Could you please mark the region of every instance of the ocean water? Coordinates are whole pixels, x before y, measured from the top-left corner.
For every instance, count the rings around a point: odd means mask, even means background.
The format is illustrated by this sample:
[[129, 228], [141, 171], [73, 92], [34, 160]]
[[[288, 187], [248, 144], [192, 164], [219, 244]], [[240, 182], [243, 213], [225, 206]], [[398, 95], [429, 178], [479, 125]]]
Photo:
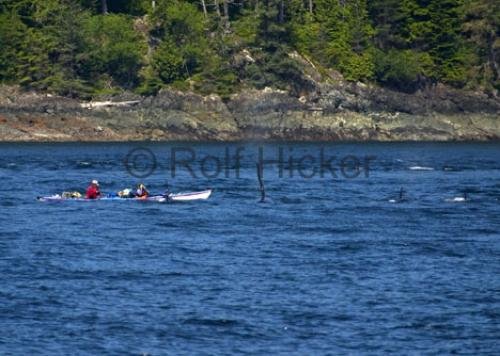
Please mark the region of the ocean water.
[[[0, 355], [57, 354], [134, 354], [138, 355], [227, 354], [498, 354], [500, 349], [500, 143], [446, 143], [282, 144], [197, 144], [179, 143], [90, 144], [1, 144], [0, 154]], [[100, 179], [102, 191], [111, 193], [143, 181], [153, 193], [214, 189], [208, 201], [160, 204], [131, 201], [110, 201], [45, 203], [36, 201], [37, 196], [85, 189], [90, 179]], [[266, 200], [261, 204], [256, 165], [261, 147]], [[401, 187], [404, 191], [403, 200], [398, 200]]]

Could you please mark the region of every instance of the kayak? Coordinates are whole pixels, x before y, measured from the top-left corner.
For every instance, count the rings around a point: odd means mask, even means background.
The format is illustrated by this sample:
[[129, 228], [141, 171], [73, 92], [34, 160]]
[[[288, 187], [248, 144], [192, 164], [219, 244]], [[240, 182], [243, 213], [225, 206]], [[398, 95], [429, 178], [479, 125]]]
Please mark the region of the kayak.
[[167, 195], [168, 199], [172, 201], [184, 201], [201, 200], [205, 200], [209, 198], [211, 194], [212, 190], [206, 190], [204, 191], [193, 192], [185, 193], [171, 193]]
[[145, 198], [123, 198], [112, 196], [106, 196], [96, 199], [78, 198], [68, 197], [64, 197], [58, 194], [56, 194], [51, 196], [47, 196], [37, 197], [37, 200], [43, 202], [47, 202], [70, 201], [82, 202], [103, 201], [136, 201], [159, 202], [164, 202], [168, 200], [168, 197], [162, 196], [152, 196]]
[[104, 196], [100, 198], [96, 199], [77, 198], [69, 197], [64, 197], [59, 194], [48, 196], [37, 197], [37, 200], [43, 202], [73, 201], [83, 202], [98, 201], [131, 201], [154, 202], [160, 203], [178, 201], [184, 201], [205, 200], [209, 198], [211, 194], [212, 190], [207, 190], [203, 191], [182, 193], [170, 193], [166, 195], [153, 195], [146, 198], [123, 198], [116, 196]]

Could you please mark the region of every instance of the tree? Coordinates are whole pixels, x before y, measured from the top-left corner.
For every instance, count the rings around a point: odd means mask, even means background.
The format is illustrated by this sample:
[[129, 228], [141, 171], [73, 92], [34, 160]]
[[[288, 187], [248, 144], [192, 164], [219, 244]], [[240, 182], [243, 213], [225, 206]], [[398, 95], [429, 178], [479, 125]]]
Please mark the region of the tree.
[[163, 2], [157, 6], [152, 16], [152, 20], [156, 25], [152, 30], [152, 35], [159, 38], [161, 43], [153, 55], [152, 64], [153, 71], [161, 79], [164, 84], [170, 84], [177, 80], [181, 80], [202, 71], [202, 67], [206, 57], [210, 50], [204, 34], [204, 16], [200, 13], [195, 5], [184, 2], [169, 4]]
[[16, 80], [20, 79], [18, 70], [19, 64], [19, 57], [29, 49], [24, 47], [26, 46], [24, 40], [26, 37], [28, 29], [22, 22], [17, 14], [13, 13], [0, 13], [0, 48], [2, 49], [0, 52], [0, 82], [16, 82]]
[[108, 9], [107, 0], [101, 0], [101, 8], [102, 14], [106, 14], [108, 13]]
[[189, 74], [185, 69], [185, 60], [181, 54], [177, 50], [174, 42], [168, 40], [164, 40], [157, 49], [154, 54], [152, 64], [155, 71], [163, 83], [170, 84], [177, 80], [186, 78]]
[[404, 49], [408, 48], [408, 27], [411, 19], [410, 14], [410, 7], [408, 1], [394, 0], [373, 0], [368, 2], [368, 9], [371, 20], [375, 29], [374, 42], [378, 48], [386, 50], [391, 48]]
[[220, 10], [219, 1], [219, 0], [214, 0], [214, 6], [217, 14], [220, 20], [222, 17]]
[[144, 41], [140, 35], [134, 31], [131, 20], [125, 16], [117, 14], [92, 16], [84, 25], [84, 30], [85, 36], [88, 42], [87, 47], [87, 51], [83, 57], [85, 66], [81, 72], [80, 75], [89, 79], [104, 79], [101, 75], [106, 73], [117, 85], [127, 88], [132, 88], [138, 84], [139, 76], [138, 78], [139, 71], [142, 65], [142, 55], [146, 47]]
[[[321, 69], [336, 69], [348, 80], [375, 81], [399, 90], [411, 91], [439, 81], [458, 87], [479, 88], [492, 93], [500, 89], [500, 1], [494, 0], [112, 0], [0, 0], [0, 80], [36, 89], [53, 91], [67, 95], [86, 95], [97, 91], [141, 88], [149, 94], [166, 85], [193, 89], [206, 93], [212, 90], [225, 95], [240, 85], [273, 86], [300, 92], [300, 86], [307, 86], [301, 75], [303, 69], [290, 56], [295, 50], [306, 56]], [[241, 60], [243, 50], [250, 52], [251, 61]]]
[[204, 17], [207, 18], [208, 16], [207, 8], [206, 5], [205, 0], [201, 0], [201, 3], [203, 11]]
[[342, 2], [335, 0], [316, 0], [313, 17], [310, 13], [304, 14], [303, 2], [295, 5], [295, 12], [300, 19], [293, 23], [294, 41], [295, 46], [325, 66], [337, 69], [349, 80], [370, 80], [373, 76], [372, 39], [374, 31], [368, 18], [367, 4], [365, 0], [354, 0]]
[[421, 87], [425, 82], [424, 78], [431, 76], [434, 64], [431, 57], [428, 53], [423, 53], [408, 49], [404, 50], [391, 49], [387, 52], [381, 51], [376, 51], [375, 58], [375, 73], [378, 81], [394, 89], [406, 92], [413, 92]]
[[493, 0], [467, 0], [464, 5], [465, 20], [463, 26], [463, 31], [466, 39], [471, 47], [473, 47], [477, 57], [473, 72], [473, 81], [477, 81], [483, 87], [488, 88], [493, 86], [500, 90], [500, 71], [499, 67], [500, 59], [500, 2]]
[[466, 81], [466, 68], [468, 64], [467, 52], [464, 43], [463, 39], [460, 35], [461, 29], [461, 19], [463, 18], [462, 7], [462, 0], [431, 0], [429, 4], [429, 12], [431, 20], [432, 31], [427, 34], [426, 39], [430, 45], [429, 51], [437, 67], [437, 75], [440, 80], [458, 86], [464, 85]]
[[56, 0], [48, 0], [46, 1], [21, 1], [16, 3], [12, 9], [18, 14], [25, 24], [26, 30], [17, 58], [16, 72], [21, 85], [31, 88], [54, 91], [61, 94], [73, 96], [89, 92], [90, 86], [77, 76], [81, 66], [79, 59], [81, 54], [85, 52], [85, 41], [81, 32], [82, 24], [89, 14], [74, 3]]
[[264, 0], [264, 9], [260, 14], [258, 38], [261, 44], [265, 46], [266, 50], [273, 52], [282, 46], [286, 46], [290, 39], [290, 34], [288, 26], [284, 22], [284, 12], [285, 10], [283, 0]]

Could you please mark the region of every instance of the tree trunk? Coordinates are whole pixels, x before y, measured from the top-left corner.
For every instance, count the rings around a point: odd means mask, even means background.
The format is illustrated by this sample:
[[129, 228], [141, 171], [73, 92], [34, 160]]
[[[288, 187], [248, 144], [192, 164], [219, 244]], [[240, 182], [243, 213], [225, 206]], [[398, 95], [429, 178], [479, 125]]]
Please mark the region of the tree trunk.
[[219, 18], [221, 18], [221, 14], [219, 5], [219, 1], [218, 0], [214, 0], [214, 4], [216, 11], [217, 14]]
[[309, 13], [312, 14], [313, 14], [313, 0], [309, 0], [308, 2], [309, 8]]
[[487, 37], [491, 37], [488, 42], [489, 42], [489, 60], [491, 68], [493, 72], [493, 77], [496, 81], [500, 76], [498, 63], [497, 58], [497, 54], [495, 50], [494, 44], [495, 40], [495, 35], [493, 34], [489, 34], [491, 35]]
[[152, 9], [154, 10], [156, 5], [156, 1], [154, 0], [152, 0]]
[[279, 4], [279, 13], [278, 22], [280, 23], [284, 23], [284, 0], [281, 0]]
[[204, 17], [207, 18], [207, 10], [205, 0], [201, 0], [202, 10], [203, 8]]
[[227, 22], [229, 19], [229, 15], [228, 0], [223, 0], [223, 8], [224, 16]]
[[223, 25], [227, 33], [230, 33], [230, 28], [229, 13], [229, 9], [228, 0], [223, 0]]
[[108, 12], [107, 0], [101, 0], [101, 6], [102, 12], [103, 14], [107, 14]]

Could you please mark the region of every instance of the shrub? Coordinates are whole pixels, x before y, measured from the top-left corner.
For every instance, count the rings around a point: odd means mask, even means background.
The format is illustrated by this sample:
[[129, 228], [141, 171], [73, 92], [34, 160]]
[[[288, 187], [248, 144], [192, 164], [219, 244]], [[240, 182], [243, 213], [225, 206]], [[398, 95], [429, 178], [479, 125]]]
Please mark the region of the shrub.
[[391, 50], [387, 52], [377, 51], [375, 57], [375, 71], [377, 80], [382, 83], [399, 90], [410, 92], [416, 90], [425, 80], [434, 78], [434, 65], [429, 54], [416, 52], [409, 50]]
[[146, 47], [143, 39], [133, 28], [132, 22], [128, 17], [121, 15], [110, 14], [108, 15], [100, 15], [91, 17], [85, 24], [84, 32], [88, 47], [88, 51], [84, 56], [83, 60], [84, 64], [84, 69], [81, 74], [85, 77], [93, 79], [103, 73], [108, 73], [118, 85], [128, 88], [134, 87], [138, 82], [139, 77], [138, 75], [143, 62], [142, 55]]

